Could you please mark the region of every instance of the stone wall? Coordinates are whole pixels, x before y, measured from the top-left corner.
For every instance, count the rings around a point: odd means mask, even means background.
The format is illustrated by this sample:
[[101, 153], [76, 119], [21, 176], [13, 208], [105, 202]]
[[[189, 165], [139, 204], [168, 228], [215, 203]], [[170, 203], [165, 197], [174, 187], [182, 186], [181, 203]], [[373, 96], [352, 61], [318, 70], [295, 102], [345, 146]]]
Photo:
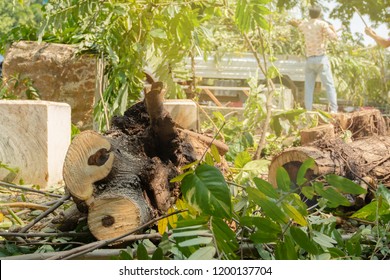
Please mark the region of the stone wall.
[[[21, 41], [12, 44], [6, 52], [3, 67], [3, 76], [9, 85], [11, 90], [22, 99], [26, 99], [26, 85], [20, 81], [29, 81], [33, 87], [37, 90], [40, 95], [42, 100], [46, 100], [60, 102], [64, 102], [70, 105], [72, 109], [72, 123], [83, 129], [92, 128], [93, 118], [93, 110], [95, 102], [97, 71], [96, 65], [97, 61], [96, 56], [88, 54], [78, 55], [76, 46], [60, 44], [44, 43]], [[15, 86], [15, 81], [19, 81], [16, 87]]]

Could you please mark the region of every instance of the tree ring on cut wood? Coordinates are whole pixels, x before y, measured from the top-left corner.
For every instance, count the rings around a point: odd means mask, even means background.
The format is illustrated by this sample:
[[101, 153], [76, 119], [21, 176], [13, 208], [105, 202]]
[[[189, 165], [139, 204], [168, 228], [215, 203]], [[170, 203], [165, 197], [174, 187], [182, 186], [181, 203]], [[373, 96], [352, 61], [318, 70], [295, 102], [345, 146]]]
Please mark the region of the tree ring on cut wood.
[[76, 136], [69, 147], [65, 158], [63, 170], [63, 177], [67, 188], [73, 197], [75, 197], [80, 200], [85, 201], [91, 198], [94, 190], [93, 183], [103, 179], [111, 172], [114, 160], [114, 155], [111, 151], [111, 144], [108, 139], [94, 131], [89, 130], [82, 132]]
[[149, 220], [149, 215], [143, 215], [137, 203], [133, 199], [122, 197], [117, 197], [115, 198], [99, 198], [92, 202], [89, 209], [88, 220], [88, 225], [91, 232], [98, 240], [103, 240], [117, 237], [133, 230]]

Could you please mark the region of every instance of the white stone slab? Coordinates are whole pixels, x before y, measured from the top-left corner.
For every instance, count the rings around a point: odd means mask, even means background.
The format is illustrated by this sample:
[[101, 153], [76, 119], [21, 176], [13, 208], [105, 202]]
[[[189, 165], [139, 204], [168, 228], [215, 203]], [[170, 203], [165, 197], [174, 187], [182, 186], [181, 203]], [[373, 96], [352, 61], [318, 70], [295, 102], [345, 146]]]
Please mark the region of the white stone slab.
[[171, 114], [172, 118], [177, 124], [183, 128], [198, 131], [199, 127], [199, 117], [198, 108], [195, 102], [191, 100], [187, 99], [168, 99], [164, 101], [164, 108]]
[[65, 103], [42, 101], [18, 100], [0, 100], [0, 162], [14, 168], [20, 169], [16, 175], [3, 168], [0, 168], [0, 180], [17, 183], [22, 179], [25, 184], [36, 184], [43, 188], [57, 184], [62, 181], [62, 169], [65, 156], [70, 143], [71, 131], [71, 109], [69, 105]]

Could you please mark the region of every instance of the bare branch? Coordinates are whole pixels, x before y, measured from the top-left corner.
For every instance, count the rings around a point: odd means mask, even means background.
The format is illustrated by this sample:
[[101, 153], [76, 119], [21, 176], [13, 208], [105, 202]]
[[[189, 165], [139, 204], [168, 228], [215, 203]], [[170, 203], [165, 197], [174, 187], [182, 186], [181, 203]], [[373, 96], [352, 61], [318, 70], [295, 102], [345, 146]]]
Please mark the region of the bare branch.
[[17, 185], [11, 183], [3, 182], [5, 181], [0, 181], [0, 186], [7, 188], [11, 188], [21, 190], [28, 192], [32, 192], [44, 195], [49, 196], [60, 198], [63, 196], [57, 194], [53, 194], [51, 193], [38, 190], [23, 186]]

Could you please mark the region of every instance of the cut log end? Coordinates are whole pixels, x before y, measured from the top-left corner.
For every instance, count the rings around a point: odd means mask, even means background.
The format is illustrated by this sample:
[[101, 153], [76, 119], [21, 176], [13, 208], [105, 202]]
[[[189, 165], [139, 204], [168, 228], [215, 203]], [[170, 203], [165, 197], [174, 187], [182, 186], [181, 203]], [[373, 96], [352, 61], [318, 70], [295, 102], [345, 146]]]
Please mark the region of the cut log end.
[[330, 152], [326, 151], [321, 151], [314, 147], [308, 146], [306, 147], [297, 147], [286, 150], [282, 153], [273, 159], [270, 165], [269, 170], [268, 179], [271, 184], [275, 187], [277, 187], [277, 169], [280, 167], [284, 167], [288, 173], [292, 181], [296, 181], [297, 174], [299, 169], [304, 162], [310, 158], [314, 159], [314, 166], [306, 173], [306, 177], [309, 181], [314, 176], [322, 174], [334, 173], [339, 174], [341, 173], [339, 163], [334, 161]]
[[95, 200], [90, 206], [88, 217], [88, 225], [91, 232], [98, 240], [103, 240], [117, 237], [134, 230], [149, 219], [149, 217], [145, 217], [145, 213], [141, 213], [140, 209], [136, 203], [132, 200], [127, 198], [117, 197], [119, 198], [104, 198]]
[[71, 194], [73, 196], [81, 200], [87, 200], [93, 195], [93, 183], [106, 177], [110, 172], [112, 168], [114, 160], [114, 155], [110, 152], [111, 146], [109, 141], [99, 134], [93, 131], [84, 131], [75, 137], [75, 138], [70, 145], [65, 159], [63, 171], [63, 177], [67, 188]]

